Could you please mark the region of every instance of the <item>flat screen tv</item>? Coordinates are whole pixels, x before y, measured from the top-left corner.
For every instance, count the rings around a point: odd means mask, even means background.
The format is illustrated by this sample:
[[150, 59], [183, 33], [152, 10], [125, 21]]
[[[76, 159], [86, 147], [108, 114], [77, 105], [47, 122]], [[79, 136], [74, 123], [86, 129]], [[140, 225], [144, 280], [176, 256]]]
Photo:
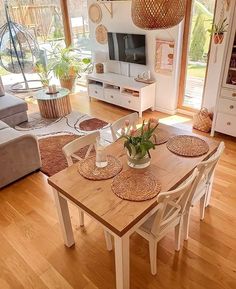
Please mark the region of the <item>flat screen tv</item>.
[[116, 33], [108, 32], [108, 36], [109, 56], [110, 60], [120, 61], [123, 62], [134, 63], [144, 65], [146, 65], [146, 42], [145, 35], [134, 34], [120, 33]]

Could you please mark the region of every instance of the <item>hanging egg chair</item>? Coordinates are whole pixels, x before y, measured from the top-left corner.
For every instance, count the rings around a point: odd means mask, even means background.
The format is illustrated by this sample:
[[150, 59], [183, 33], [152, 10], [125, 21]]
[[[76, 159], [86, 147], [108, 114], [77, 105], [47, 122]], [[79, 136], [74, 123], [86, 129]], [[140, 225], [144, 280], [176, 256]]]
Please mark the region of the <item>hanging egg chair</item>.
[[135, 25], [140, 28], [147, 30], [162, 29], [166, 29], [175, 26], [181, 22], [185, 15], [186, 0], [132, 0], [132, 19]]
[[6, 70], [11, 73], [21, 73], [23, 77], [24, 81], [24, 86], [23, 90], [29, 90], [29, 85], [25, 75], [25, 73], [32, 73], [36, 60], [39, 56], [39, 47], [37, 42], [35, 38], [31, 34], [25, 26], [19, 24], [12, 21], [8, 12], [8, 6], [5, 1], [5, 6], [6, 18], [7, 22], [0, 28], [0, 65]]

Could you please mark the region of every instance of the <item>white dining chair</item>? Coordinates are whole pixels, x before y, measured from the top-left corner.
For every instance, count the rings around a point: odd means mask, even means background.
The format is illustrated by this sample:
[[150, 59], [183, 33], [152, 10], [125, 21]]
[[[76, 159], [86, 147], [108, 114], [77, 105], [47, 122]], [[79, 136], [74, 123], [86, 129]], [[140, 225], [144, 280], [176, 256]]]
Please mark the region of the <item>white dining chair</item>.
[[203, 220], [205, 216], [205, 208], [209, 205], [211, 196], [214, 177], [216, 166], [225, 148], [224, 142], [221, 142], [215, 154], [209, 159], [198, 164], [197, 167], [199, 171], [199, 174], [197, 178], [195, 187], [190, 197], [185, 216], [185, 227], [184, 229], [185, 233], [184, 239], [187, 240], [189, 236], [189, 228], [191, 213], [191, 208], [195, 206], [200, 201], [200, 219]]
[[[88, 147], [87, 151], [85, 153], [84, 159], [88, 157], [94, 147], [95, 150], [96, 138], [100, 136], [100, 132], [94, 132], [92, 133], [81, 137], [69, 143], [62, 148], [62, 150], [66, 158], [68, 166], [74, 165], [73, 164], [73, 158], [77, 160], [78, 161], [80, 161], [84, 158], [79, 157], [76, 153], [77, 152], [81, 149], [87, 147]], [[79, 210], [79, 216], [80, 226], [84, 226], [84, 215], [83, 211]]]
[[157, 270], [157, 244], [167, 233], [175, 228], [175, 250], [178, 251], [180, 250], [181, 242], [181, 231], [183, 226], [184, 216], [189, 197], [191, 194], [194, 187], [195, 182], [198, 175], [198, 171], [199, 170], [195, 169], [191, 176], [187, 179], [183, 185], [174, 190], [167, 192], [160, 193], [157, 198], [158, 205], [157, 206], [157, 211], [145, 222], [138, 228], [136, 232], [143, 237], [149, 242], [149, 253], [151, 269], [151, 273], [156, 276]]
[[130, 126], [136, 126], [136, 125], [138, 122], [138, 113], [136, 112], [131, 114], [130, 114], [121, 118], [116, 121], [111, 125], [111, 129], [113, 141], [116, 141], [121, 135], [121, 129], [125, 127], [125, 123], [128, 119]]

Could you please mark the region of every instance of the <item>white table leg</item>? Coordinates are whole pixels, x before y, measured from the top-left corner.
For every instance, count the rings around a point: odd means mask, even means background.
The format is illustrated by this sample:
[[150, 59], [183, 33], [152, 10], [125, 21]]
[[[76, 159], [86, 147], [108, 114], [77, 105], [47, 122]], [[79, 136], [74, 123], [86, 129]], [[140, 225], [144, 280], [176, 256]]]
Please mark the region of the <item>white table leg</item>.
[[71, 223], [69, 211], [68, 207], [67, 200], [60, 196], [58, 192], [55, 190], [54, 189], [55, 202], [57, 210], [59, 220], [61, 228], [62, 234], [63, 234], [64, 242], [67, 247], [70, 247], [74, 245], [75, 244], [73, 232]]
[[115, 254], [116, 274], [116, 289], [129, 289], [130, 287], [130, 277], [129, 279], [130, 271], [130, 267], [129, 246], [129, 236], [125, 235], [121, 237], [115, 236]]

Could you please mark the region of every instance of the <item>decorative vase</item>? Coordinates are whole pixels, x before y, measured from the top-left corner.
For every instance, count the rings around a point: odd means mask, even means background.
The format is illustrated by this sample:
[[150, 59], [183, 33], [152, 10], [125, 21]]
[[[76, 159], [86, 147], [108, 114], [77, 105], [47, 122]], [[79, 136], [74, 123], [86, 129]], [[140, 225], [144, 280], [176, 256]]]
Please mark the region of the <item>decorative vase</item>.
[[148, 154], [147, 153], [144, 157], [140, 157], [140, 155], [138, 154], [134, 155], [130, 155], [128, 151], [127, 152], [127, 162], [130, 167], [138, 169], [142, 169], [148, 167], [150, 164], [150, 160], [151, 160]]
[[214, 43], [217, 44], [222, 44], [224, 38], [224, 34], [222, 32], [221, 34], [215, 33], [214, 36]]

